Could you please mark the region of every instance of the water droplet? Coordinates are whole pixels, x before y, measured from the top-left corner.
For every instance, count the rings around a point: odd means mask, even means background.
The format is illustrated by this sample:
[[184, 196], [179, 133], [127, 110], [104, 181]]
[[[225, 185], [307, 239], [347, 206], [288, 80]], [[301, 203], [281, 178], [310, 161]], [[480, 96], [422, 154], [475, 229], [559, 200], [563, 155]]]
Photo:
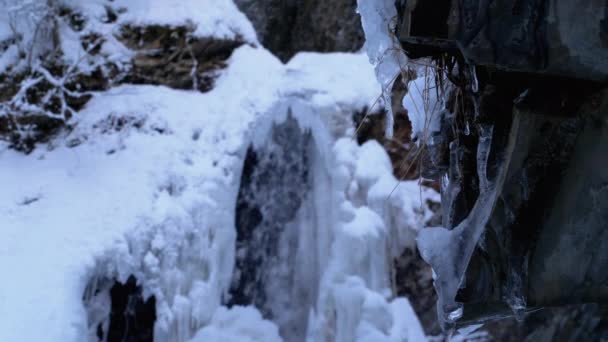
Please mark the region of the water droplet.
[[453, 322], [454, 322], [462, 317], [463, 313], [463, 307], [460, 303], [456, 309], [449, 312], [447, 317], [448, 321]]

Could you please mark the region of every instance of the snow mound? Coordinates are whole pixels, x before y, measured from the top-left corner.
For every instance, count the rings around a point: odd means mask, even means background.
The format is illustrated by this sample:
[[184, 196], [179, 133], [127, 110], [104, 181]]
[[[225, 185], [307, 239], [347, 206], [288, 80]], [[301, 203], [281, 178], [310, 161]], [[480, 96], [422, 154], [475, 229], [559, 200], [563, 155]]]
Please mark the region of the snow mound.
[[118, 13], [125, 13], [118, 16], [119, 24], [126, 24], [136, 26], [145, 26], [156, 25], [174, 27], [187, 25], [195, 27], [193, 34], [198, 37], [212, 37], [222, 39], [234, 39], [239, 38], [249, 43], [257, 44], [257, 37], [253, 27], [244, 14], [240, 12], [232, 0], [166, 0], [153, 4], [146, 0], [140, 0], [118, 1], [109, 5], [107, 1], [99, 0], [90, 0], [85, 2], [76, 0], [61, 0], [64, 4], [77, 9], [92, 16], [102, 17], [107, 14], [106, 7], [110, 6]]
[[274, 324], [262, 318], [261, 314], [256, 310], [250, 307], [237, 307], [229, 309], [222, 307], [218, 309], [211, 320], [210, 324], [198, 332], [190, 342], [222, 342], [229, 341], [252, 342], [278, 342], [282, 341]]

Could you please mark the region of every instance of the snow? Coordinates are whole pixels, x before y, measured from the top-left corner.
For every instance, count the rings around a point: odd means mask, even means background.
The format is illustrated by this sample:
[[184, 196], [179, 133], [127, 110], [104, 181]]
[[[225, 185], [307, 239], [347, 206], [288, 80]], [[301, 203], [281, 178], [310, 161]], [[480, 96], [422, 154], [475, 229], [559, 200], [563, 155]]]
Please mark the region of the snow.
[[150, 6], [149, 0], [130, 0], [123, 5], [128, 7], [124, 22], [139, 26], [155, 24], [173, 26], [188, 20], [197, 27], [193, 35], [201, 37], [213, 37], [231, 39], [242, 37], [245, 41], [253, 43], [257, 42], [256, 34], [251, 24], [231, 0], [164, 0], [162, 6]]
[[[371, 141], [359, 147], [353, 138], [352, 114], [373, 105], [381, 89], [364, 54], [297, 54], [286, 66], [262, 47], [246, 45], [235, 50], [211, 91], [206, 94], [147, 85], [122, 85], [99, 93], [69, 122], [74, 128], [39, 146], [29, 155], [19, 154], [0, 142], [0, 236], [0, 273], [7, 275], [0, 285], [0, 341], [80, 341], [94, 337], [97, 324], [107, 325], [111, 281], [136, 276], [145, 296], [155, 296], [157, 313], [154, 335], [156, 341], [280, 341], [279, 331], [297, 318], [306, 331], [297, 337], [307, 341], [425, 341], [424, 333], [408, 301], [391, 293], [390, 259], [405, 248], [412, 248], [415, 234], [431, 215], [426, 200], [436, 200], [438, 195], [414, 182], [399, 182], [393, 175], [389, 158], [379, 144]], [[223, 304], [235, 270], [235, 206], [247, 147], [264, 148], [277, 124], [286, 122], [293, 117], [301, 129], [310, 131], [310, 175], [312, 182], [294, 219], [284, 229], [292, 235], [281, 236], [287, 255], [295, 255], [295, 266], [285, 272], [298, 280], [290, 287], [273, 287], [299, 307], [285, 314], [285, 320], [265, 321], [259, 310], [251, 306], [226, 308]], [[139, 0], [111, 5], [126, 8], [118, 23], [174, 25], [197, 23], [196, 34], [227, 38], [240, 35], [250, 42], [257, 42], [250, 24], [229, 0], [206, 0], [207, 12], [195, 0], [163, 2], [163, 6], [150, 6]], [[92, 19], [105, 15], [104, 2], [63, 0]], [[111, 43], [103, 58], [128, 59], [129, 50]], [[78, 59], [76, 38], [63, 26], [64, 44], [75, 48], [67, 58]], [[110, 34], [114, 29], [98, 20], [90, 29]], [[285, 247], [294, 237], [298, 241], [295, 251]], [[282, 297], [270, 304], [280, 307]]]
[[434, 73], [426, 73], [409, 82], [408, 87], [409, 91], [402, 101], [402, 105], [408, 112], [408, 117], [412, 127], [411, 135], [412, 141], [417, 141], [418, 144], [422, 143], [432, 143], [432, 134], [439, 131], [441, 127], [442, 111], [444, 107], [443, 99], [439, 97]]
[[251, 342], [278, 342], [282, 341], [278, 333], [277, 327], [269, 321], [263, 319], [260, 313], [252, 307], [239, 307], [237, 306], [230, 309], [222, 307], [218, 309], [211, 320], [210, 324], [198, 332], [189, 342], [224, 342], [228, 341]]
[[61, 0], [68, 6], [79, 9], [92, 17], [101, 18], [106, 15], [105, 6], [111, 5], [118, 13], [125, 13], [119, 16], [119, 24], [129, 24], [135, 26], [159, 25], [172, 27], [188, 25], [196, 27], [192, 34], [198, 37], [211, 37], [223, 39], [233, 39], [240, 38], [249, 43], [257, 44], [257, 36], [252, 25], [231, 0], [166, 0], [153, 4], [146, 0], [128, 0], [116, 1], [110, 4], [103, 0], [89, 0], [85, 2], [77, 0]]
[[[17, 59], [18, 55], [18, 48], [14, 45], [10, 45], [7, 44], [12, 37], [13, 39], [13, 33], [10, 27], [9, 15], [8, 11], [2, 10], [0, 13], [0, 74], [4, 73], [6, 69], [9, 65], [14, 63]], [[7, 45], [5, 50], [3, 45]]]
[[[13, 34], [13, 33], [10, 27], [9, 20], [9, 15], [8, 11], [2, 11], [0, 14], [0, 42], [11, 38]], [[3, 2], [3, 6], [5, 6], [4, 4]]]
[[[96, 96], [80, 114], [77, 129], [64, 139], [84, 141], [76, 147], [56, 146], [51, 151], [40, 148], [27, 156], [5, 149], [0, 156], [3, 194], [0, 199], [4, 242], [0, 248], [0, 269], [12, 275], [0, 288], [0, 312], [3, 317], [10, 315], [19, 323], [0, 330], [0, 340], [42, 340], [63, 341], [78, 340], [84, 325], [79, 293], [83, 293], [86, 279], [98, 259], [109, 259], [120, 266], [116, 273], [124, 279], [139, 266], [119, 263], [116, 258], [132, 259], [136, 252], [124, 234], [133, 229], [146, 238], [157, 240], [161, 272], [174, 267], [170, 249], [183, 247], [179, 237], [191, 232], [210, 231], [208, 225], [215, 223], [216, 241], [226, 240], [208, 247], [211, 271], [210, 283], [220, 289], [228, 283], [231, 272], [231, 256], [225, 255], [233, 238], [232, 223], [236, 178], [241, 160], [238, 156], [249, 123], [265, 112], [273, 94], [263, 94], [259, 85], [278, 86], [280, 62], [263, 50], [243, 47], [232, 56], [228, 70], [218, 81], [216, 90], [210, 95], [151, 86], [122, 86]], [[125, 117], [133, 123], [143, 122], [140, 128], [126, 127], [121, 130], [107, 123]], [[175, 179], [183, 179], [184, 188], [172, 195], [166, 185], [176, 183]], [[26, 329], [26, 325], [47, 326], [49, 320], [58, 322], [47, 329]], [[232, 91], [236, 82], [244, 92], [237, 98]], [[251, 101], [247, 95], [258, 95], [259, 101]], [[194, 142], [192, 137], [196, 129], [200, 137]], [[225, 112], [231, 113], [232, 120], [225, 120]], [[213, 212], [212, 219], [205, 217], [205, 212]], [[251, 68], [251, 60], [256, 60], [256, 68]], [[38, 199], [27, 206], [22, 203]]]
[[6, 71], [7, 67], [13, 64], [17, 61], [19, 53], [17, 46], [13, 45], [12, 45], [7, 48], [7, 50], [0, 54], [0, 73], [4, 73]]
[[330, 105], [351, 108], [363, 108], [374, 103], [376, 98], [381, 94], [381, 89], [377, 82], [369, 81], [374, 79], [374, 74], [368, 60], [364, 54], [341, 53], [323, 54], [303, 52], [296, 55], [288, 62], [286, 72], [294, 82], [287, 85], [286, 92], [291, 91], [290, 87], [294, 87], [295, 93], [300, 93], [304, 90], [310, 101], [317, 106], [325, 106]]
[[405, 53], [401, 50], [399, 41], [394, 34], [396, 23], [397, 13], [394, 0], [357, 0], [357, 11], [361, 16], [361, 20], [366, 39], [364, 48], [368, 54], [370, 62], [374, 65], [377, 79], [380, 84], [387, 114], [386, 127], [386, 136], [390, 138], [393, 134], [393, 127], [394, 121], [392, 105], [392, 91], [393, 85], [398, 76], [406, 66], [407, 60]]

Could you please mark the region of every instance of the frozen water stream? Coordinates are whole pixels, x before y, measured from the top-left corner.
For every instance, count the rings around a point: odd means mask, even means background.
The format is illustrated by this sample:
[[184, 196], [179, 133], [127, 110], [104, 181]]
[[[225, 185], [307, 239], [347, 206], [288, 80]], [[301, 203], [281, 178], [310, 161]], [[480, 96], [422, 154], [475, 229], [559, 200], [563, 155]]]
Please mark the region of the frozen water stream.
[[[236, 269], [229, 301], [229, 305], [255, 305], [264, 315], [279, 325], [282, 336], [291, 341], [303, 340], [306, 332], [307, 310], [312, 304], [317, 292], [319, 271], [315, 261], [315, 253], [317, 238], [317, 228], [314, 223], [315, 210], [307, 211], [308, 199], [315, 175], [311, 174], [310, 165], [314, 165], [311, 133], [302, 131], [294, 118], [290, 116], [285, 122], [272, 126], [267, 142], [263, 146], [248, 149], [237, 202], [236, 221], [237, 234], [236, 251]], [[307, 225], [298, 225], [303, 221]], [[329, 227], [322, 227], [327, 231]]]
[[[298, 100], [293, 106], [287, 105], [287, 116], [282, 116], [284, 121], [260, 130], [267, 136], [249, 150], [245, 163], [237, 205], [237, 237], [236, 268], [229, 303], [243, 305], [255, 304], [265, 317], [274, 321], [285, 341], [354, 341], [369, 338], [373, 341], [391, 341], [414, 336], [420, 341], [424, 336], [415, 316], [405, 317], [396, 312], [413, 314], [406, 299], [393, 300], [390, 280], [391, 260], [405, 248], [412, 247], [415, 230], [424, 224], [428, 210], [417, 211], [414, 206], [418, 199], [412, 197], [419, 190], [416, 185], [407, 183], [392, 197], [388, 196], [397, 182], [392, 175], [392, 167], [383, 149], [374, 141], [360, 147], [350, 138], [336, 139], [331, 137], [327, 117], [313, 112]], [[423, 197], [432, 196], [430, 192], [424, 191]]]

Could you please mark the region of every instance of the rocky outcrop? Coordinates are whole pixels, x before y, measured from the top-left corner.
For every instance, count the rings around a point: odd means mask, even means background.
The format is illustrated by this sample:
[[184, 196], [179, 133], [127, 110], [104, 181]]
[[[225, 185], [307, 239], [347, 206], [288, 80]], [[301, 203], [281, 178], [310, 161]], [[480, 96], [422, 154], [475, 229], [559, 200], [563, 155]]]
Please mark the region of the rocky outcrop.
[[258, 34], [258, 38], [264, 46], [285, 62], [300, 51], [334, 52], [338, 51], [347, 52], [358, 51], [363, 45], [364, 39], [359, 17], [356, 13], [356, 0], [335, 0], [331, 1], [317, 0], [236, 0], [235, 2], [252, 22]]
[[124, 77], [124, 82], [136, 84], [147, 84], [164, 85], [177, 89], [197, 89], [203, 92], [208, 91], [213, 87], [213, 83], [218, 71], [226, 66], [225, 62], [234, 50], [245, 42], [244, 41], [224, 39], [194, 37], [192, 27], [171, 27], [155, 25], [140, 27], [127, 26], [122, 27], [118, 39], [135, 53], [130, 70]]
[[[16, 27], [11, 37], [0, 42], [0, 51], [19, 50], [13, 61], [5, 59], [0, 74], [0, 140], [10, 141], [12, 148], [28, 153], [39, 143], [44, 142], [70, 126], [69, 121], [92, 98], [92, 92], [105, 90], [124, 83], [162, 85], [177, 89], [195, 89], [205, 93], [212, 88], [219, 71], [226, 67], [226, 61], [235, 49], [246, 42], [237, 34], [234, 39], [196, 36], [194, 27], [185, 22], [182, 26], [159, 25], [134, 25], [120, 22], [121, 11], [108, 6], [106, 16], [99, 18], [87, 17], [74, 8], [50, 6], [36, 8], [36, 15], [43, 15], [43, 21], [35, 23], [44, 34], [26, 40], [27, 34]], [[116, 25], [113, 34], [96, 30], [104, 25]], [[65, 47], [74, 48], [72, 44], [80, 45], [81, 51], [67, 51]]]

